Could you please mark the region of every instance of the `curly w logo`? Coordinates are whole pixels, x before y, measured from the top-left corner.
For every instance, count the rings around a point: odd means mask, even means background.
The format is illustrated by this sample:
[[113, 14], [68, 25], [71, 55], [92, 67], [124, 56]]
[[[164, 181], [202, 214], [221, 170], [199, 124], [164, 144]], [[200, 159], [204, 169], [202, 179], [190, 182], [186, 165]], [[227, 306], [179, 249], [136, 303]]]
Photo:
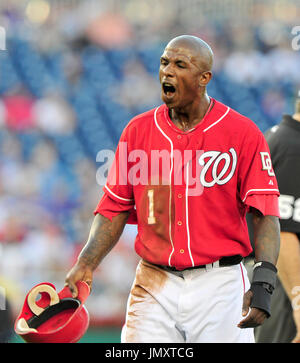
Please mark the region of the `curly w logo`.
[[[237, 162], [237, 156], [236, 152], [234, 148], [230, 148], [229, 153], [222, 153], [219, 151], [210, 151], [203, 153], [199, 159], [199, 164], [204, 167], [201, 172], [200, 177], [201, 184], [205, 187], [213, 187], [215, 184], [222, 185], [226, 183], [231, 179], [234, 174], [236, 168]], [[204, 160], [208, 158], [210, 159], [206, 162]], [[206, 175], [210, 173], [210, 176]]]

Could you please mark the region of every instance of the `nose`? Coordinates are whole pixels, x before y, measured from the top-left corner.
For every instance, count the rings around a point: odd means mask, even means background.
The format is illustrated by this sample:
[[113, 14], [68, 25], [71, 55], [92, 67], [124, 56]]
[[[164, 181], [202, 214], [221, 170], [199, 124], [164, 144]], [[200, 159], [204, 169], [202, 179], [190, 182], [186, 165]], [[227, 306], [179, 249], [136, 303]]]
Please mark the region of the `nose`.
[[173, 77], [175, 73], [174, 72], [174, 68], [171, 62], [169, 63], [161, 66], [161, 72], [163, 73], [164, 77]]

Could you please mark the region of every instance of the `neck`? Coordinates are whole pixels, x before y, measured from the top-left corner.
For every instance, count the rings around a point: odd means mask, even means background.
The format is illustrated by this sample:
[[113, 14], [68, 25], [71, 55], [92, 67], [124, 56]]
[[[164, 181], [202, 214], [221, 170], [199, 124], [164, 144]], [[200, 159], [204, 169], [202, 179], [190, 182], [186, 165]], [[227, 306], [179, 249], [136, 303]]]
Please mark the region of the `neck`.
[[293, 116], [293, 120], [294, 119], [299, 122], [300, 122], [300, 113], [296, 113], [294, 114], [293, 114], [292, 118]]
[[209, 107], [210, 103], [210, 99], [206, 93], [205, 93], [198, 102], [188, 105], [184, 107], [172, 108], [168, 111], [171, 119], [175, 125], [183, 131], [187, 131], [192, 128], [196, 125], [202, 120], [206, 113]]

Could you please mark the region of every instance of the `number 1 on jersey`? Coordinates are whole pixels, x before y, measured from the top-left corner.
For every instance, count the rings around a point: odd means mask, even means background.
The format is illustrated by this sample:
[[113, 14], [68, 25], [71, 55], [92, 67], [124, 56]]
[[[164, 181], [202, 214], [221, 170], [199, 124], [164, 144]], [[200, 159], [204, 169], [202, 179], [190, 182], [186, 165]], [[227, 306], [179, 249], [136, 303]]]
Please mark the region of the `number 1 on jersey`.
[[148, 191], [149, 209], [148, 220], [148, 224], [155, 224], [156, 222], [156, 218], [154, 216], [154, 191], [153, 189], [149, 189]]

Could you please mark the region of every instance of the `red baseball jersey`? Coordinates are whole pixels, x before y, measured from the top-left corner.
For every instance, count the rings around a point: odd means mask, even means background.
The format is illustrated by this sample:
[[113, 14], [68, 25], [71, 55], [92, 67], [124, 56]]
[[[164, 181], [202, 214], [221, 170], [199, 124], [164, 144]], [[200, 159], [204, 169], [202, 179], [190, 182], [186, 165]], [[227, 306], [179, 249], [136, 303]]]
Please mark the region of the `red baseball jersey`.
[[239, 254], [245, 257], [252, 251], [245, 216], [249, 206], [257, 207], [263, 214], [279, 216], [278, 207], [278, 199], [279, 193], [276, 178], [273, 171], [268, 146], [262, 133], [252, 121], [223, 104], [211, 98], [211, 103], [208, 111], [202, 121], [193, 128], [185, 132], [176, 127], [170, 118], [167, 106], [162, 105], [132, 119], [123, 132], [116, 151], [115, 159], [108, 176], [103, 195], [95, 211], [111, 219], [115, 215], [126, 210], [131, 212], [131, 222], [136, 218], [138, 232], [135, 242], [135, 251], [144, 259], [155, 264], [173, 266], [180, 269], [214, 262], [222, 257]]

